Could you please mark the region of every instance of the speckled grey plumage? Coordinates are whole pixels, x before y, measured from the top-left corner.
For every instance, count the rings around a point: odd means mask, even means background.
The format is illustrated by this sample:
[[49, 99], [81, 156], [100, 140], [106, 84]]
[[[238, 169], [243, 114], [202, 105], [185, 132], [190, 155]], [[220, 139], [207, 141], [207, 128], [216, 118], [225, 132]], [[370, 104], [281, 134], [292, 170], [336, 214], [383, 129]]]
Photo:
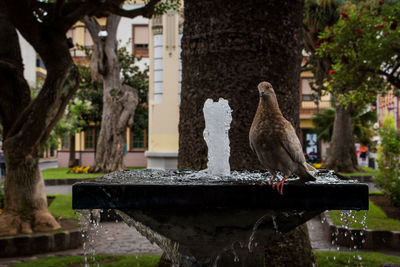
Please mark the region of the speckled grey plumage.
[[301, 182], [315, 181], [315, 178], [307, 171], [309, 168], [304, 156], [301, 144], [291, 123], [284, 118], [280, 110], [274, 90], [271, 84], [267, 82], [261, 82], [258, 86], [260, 97], [258, 107], [252, 124], [250, 129], [249, 136], [250, 147], [256, 153], [259, 160], [268, 171], [275, 177], [277, 172], [281, 172], [286, 177], [295, 174], [299, 177]]

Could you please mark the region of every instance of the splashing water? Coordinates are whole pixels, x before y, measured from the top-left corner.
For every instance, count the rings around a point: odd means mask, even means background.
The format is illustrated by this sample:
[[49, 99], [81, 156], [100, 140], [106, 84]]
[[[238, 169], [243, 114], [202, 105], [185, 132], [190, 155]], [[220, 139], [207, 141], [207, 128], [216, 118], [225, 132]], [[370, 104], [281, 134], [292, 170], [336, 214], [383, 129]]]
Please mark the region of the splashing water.
[[207, 99], [204, 105], [203, 110], [205, 122], [205, 127], [203, 135], [208, 147], [208, 157], [207, 172], [216, 176], [230, 176], [230, 168], [229, 159], [230, 155], [229, 136], [229, 131], [232, 118], [231, 113], [232, 111], [227, 100], [220, 98], [218, 102], [213, 102], [212, 99]]
[[[350, 255], [346, 262], [351, 265], [352, 264], [358, 266], [363, 266], [362, 262], [363, 258], [360, 254], [357, 254], [359, 250], [365, 242], [365, 231], [367, 228], [367, 211], [342, 210], [340, 213], [340, 220], [342, 224], [341, 228], [338, 227], [335, 233], [332, 233], [332, 244], [337, 246], [336, 250], [341, 252], [341, 244], [343, 247], [347, 247], [348, 251], [353, 251], [356, 253], [351, 257]], [[333, 260], [337, 259], [333, 256]], [[355, 227], [357, 228], [352, 228], [352, 226]], [[352, 225], [356, 224], [356, 226]]]
[[95, 257], [95, 238], [101, 228], [100, 223], [100, 219], [102, 210], [96, 209], [92, 209], [90, 210], [75, 210], [82, 216], [78, 216], [79, 225], [82, 234], [84, 255], [84, 266], [89, 267], [93, 262], [96, 267], [100, 266]]

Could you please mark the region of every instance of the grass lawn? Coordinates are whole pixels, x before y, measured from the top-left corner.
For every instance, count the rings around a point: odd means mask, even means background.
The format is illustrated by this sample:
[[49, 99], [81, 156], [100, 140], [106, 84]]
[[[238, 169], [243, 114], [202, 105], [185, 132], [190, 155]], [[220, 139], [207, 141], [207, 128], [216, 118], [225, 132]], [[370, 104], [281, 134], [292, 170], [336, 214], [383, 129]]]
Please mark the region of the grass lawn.
[[[369, 201], [369, 209], [367, 212], [367, 229], [376, 230], [381, 230], [400, 231], [400, 221], [387, 217], [383, 210]], [[355, 214], [355, 219], [356, 217], [357, 222], [352, 222], [353, 220], [349, 216], [349, 226], [353, 228], [357, 228], [362, 229], [363, 227], [360, 222], [363, 218], [365, 211], [352, 211], [352, 214]], [[341, 226], [344, 224], [340, 220], [340, 215], [341, 211], [335, 210], [330, 211], [332, 220], [335, 225]]]
[[368, 167], [362, 166], [361, 165], [361, 170], [362, 168], [363, 172], [345, 173], [339, 173], [340, 175], [347, 176], [374, 176], [376, 175], [378, 171], [374, 169]]
[[314, 253], [318, 266], [328, 267], [341, 266], [352, 266], [375, 267], [379, 266], [382, 264], [387, 263], [400, 264], [400, 258], [379, 253], [371, 252], [347, 252], [325, 251], [314, 251]]
[[[376, 267], [384, 263], [400, 264], [400, 258], [379, 253], [361, 252], [347, 252], [325, 251], [315, 251], [314, 253], [318, 266], [330, 267], [339, 266], [357, 266], [372, 267]], [[118, 267], [127, 266], [154, 267], [160, 259], [161, 255], [131, 255], [127, 256], [96, 256], [96, 261], [102, 266], [113, 266]], [[69, 266], [84, 266], [84, 258], [81, 256], [69, 256], [67, 257], [49, 257], [12, 265], [15, 267], [26, 267], [30, 266], [45, 267], [60, 266], [58, 267]]]
[[55, 196], [55, 198], [49, 207], [50, 214], [51, 213], [52, 213], [54, 217], [59, 218], [57, 217], [61, 217], [64, 219], [77, 219], [76, 214], [75, 216], [74, 211], [72, 208], [72, 194], [55, 194], [57, 195], [52, 195], [50, 196]]
[[[124, 266], [141, 267], [154, 267], [158, 262], [161, 256], [162, 255], [132, 255], [124, 256], [126, 255], [112, 256], [100, 256], [96, 255], [96, 262], [91, 262], [90, 261], [90, 266], [97, 266], [97, 262], [101, 266], [111, 266], [120, 267]], [[59, 267], [68, 266], [84, 266], [84, 256], [68, 256], [66, 257], [49, 257], [12, 265], [16, 267], [28, 267], [32, 266], [39, 267], [51, 267], [55, 266]]]
[[[44, 179], [74, 179], [91, 178], [95, 178], [100, 177], [104, 175], [103, 173], [86, 173], [88, 174], [82, 173], [77, 174], [75, 173], [68, 173], [69, 168], [48, 168], [50, 169], [43, 170], [42, 173]], [[140, 169], [144, 169], [147, 167], [126, 167], [131, 170]]]
[[102, 173], [90, 173], [86, 174], [82, 173], [78, 174], [72, 173], [68, 173], [69, 168], [48, 168], [50, 169], [43, 170], [42, 173], [44, 179], [71, 179], [90, 178], [95, 178], [105, 175]]
[[126, 167], [130, 170], [141, 169], [146, 169], [146, 167]]

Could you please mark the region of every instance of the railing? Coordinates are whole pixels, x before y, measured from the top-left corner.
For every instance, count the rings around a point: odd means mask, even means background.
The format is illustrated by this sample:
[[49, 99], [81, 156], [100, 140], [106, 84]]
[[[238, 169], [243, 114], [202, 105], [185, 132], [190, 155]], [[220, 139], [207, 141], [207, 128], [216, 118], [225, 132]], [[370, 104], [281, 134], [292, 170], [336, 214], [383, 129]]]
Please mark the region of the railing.
[[318, 112], [319, 109], [319, 111], [322, 109], [330, 108], [332, 107], [330, 101], [320, 101], [318, 104], [318, 106], [315, 102], [311, 101], [303, 101], [301, 102], [300, 113], [300, 117], [312, 117], [314, 113]]

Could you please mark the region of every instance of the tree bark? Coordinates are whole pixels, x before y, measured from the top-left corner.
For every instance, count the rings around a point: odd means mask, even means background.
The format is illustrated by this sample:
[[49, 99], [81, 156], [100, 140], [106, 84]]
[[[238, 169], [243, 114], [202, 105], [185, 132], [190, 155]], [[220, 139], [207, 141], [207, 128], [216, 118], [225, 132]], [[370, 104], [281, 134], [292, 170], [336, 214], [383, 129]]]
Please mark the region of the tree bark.
[[352, 133], [352, 128], [351, 105], [347, 108], [341, 105], [338, 105], [335, 110], [335, 116], [332, 139], [331, 140], [326, 159], [324, 163], [324, 167], [328, 169], [332, 169], [338, 172], [353, 172], [359, 170], [356, 154], [355, 147], [354, 139]]
[[71, 168], [75, 166], [76, 164], [76, 160], [75, 141], [75, 135], [71, 135], [70, 137], [69, 135], [69, 158], [68, 167]]
[[[63, 114], [66, 105], [78, 87], [79, 73], [70, 56], [65, 34], [56, 27], [47, 31], [39, 31], [37, 23], [29, 21], [29, 17], [18, 16], [20, 10], [12, 3], [7, 7], [2, 0], [0, 6], [0, 92], [2, 96], [0, 100], [0, 115], [3, 128], [3, 147], [7, 172], [5, 181], [4, 212], [0, 219], [0, 236], [37, 231], [48, 231], [58, 229], [60, 225], [47, 210], [47, 201], [44, 186], [44, 182], [39, 169], [39, 153], [54, 126]], [[23, 75], [23, 67], [17, 35], [14, 24], [21, 27], [20, 31], [24, 36], [34, 47], [36, 51], [40, 51], [47, 69], [47, 76], [44, 84], [38, 95], [34, 100], [30, 100], [30, 89]], [[46, 39], [45, 43], [40, 43], [37, 39]]]
[[184, 32], [182, 42], [182, 58], [183, 64], [179, 132], [179, 169], [205, 169], [207, 164], [207, 148], [203, 138], [204, 121], [202, 110], [205, 100], [210, 97], [216, 102], [220, 96], [227, 99], [233, 111], [233, 118], [230, 131], [231, 156], [230, 161], [231, 169], [260, 169], [261, 166], [248, 144], [248, 132], [257, 107], [258, 95], [257, 86], [259, 82], [267, 80], [273, 85], [283, 114], [293, 125], [297, 130], [299, 125], [299, 88], [301, 53], [299, 46], [302, 42], [300, 29], [301, 17], [294, 11], [295, 7], [300, 9], [303, 1], [290, 1], [286, 3], [272, 1], [264, 2], [253, 1], [240, 3], [236, 1], [224, 1], [217, 3], [210, 1], [188, 1], [185, 5], [185, 17]]
[[97, 36], [101, 28], [97, 21], [93, 18], [85, 17], [84, 22], [89, 31], [94, 42], [94, 49], [91, 60], [92, 81], [96, 81], [103, 80], [103, 106], [101, 127], [97, 144], [94, 171], [100, 172], [109, 172], [125, 168], [123, 161], [126, 149], [126, 129], [131, 127], [133, 124], [134, 113], [138, 104], [138, 95], [137, 90], [127, 85], [122, 85], [120, 78], [120, 67], [117, 54], [118, 44], [116, 39], [116, 35], [120, 17], [113, 15], [107, 17], [106, 29], [108, 36], [103, 38]]
[[[222, 97], [228, 100], [233, 111], [231, 128], [229, 133], [231, 150], [230, 164], [232, 170], [257, 169], [262, 168], [256, 156], [249, 147], [248, 134], [258, 103], [257, 84], [262, 81], [269, 81], [274, 87], [282, 113], [299, 132], [299, 89], [302, 41], [301, 29], [303, 1], [238, 1], [186, 0], [185, 5], [185, 13], [184, 32], [182, 42], [182, 83], [179, 130], [179, 149], [178, 168], [199, 170], [207, 167], [207, 147], [203, 138], [204, 122], [202, 111], [205, 100], [210, 97], [215, 101]], [[285, 253], [272, 252], [266, 248], [266, 259], [277, 258], [286, 259], [298, 257], [303, 266], [311, 266], [313, 259], [307, 231], [302, 226], [294, 230], [294, 234], [289, 234], [279, 243], [274, 245], [280, 247]], [[290, 248], [289, 244], [297, 246], [298, 250], [288, 252]]]

